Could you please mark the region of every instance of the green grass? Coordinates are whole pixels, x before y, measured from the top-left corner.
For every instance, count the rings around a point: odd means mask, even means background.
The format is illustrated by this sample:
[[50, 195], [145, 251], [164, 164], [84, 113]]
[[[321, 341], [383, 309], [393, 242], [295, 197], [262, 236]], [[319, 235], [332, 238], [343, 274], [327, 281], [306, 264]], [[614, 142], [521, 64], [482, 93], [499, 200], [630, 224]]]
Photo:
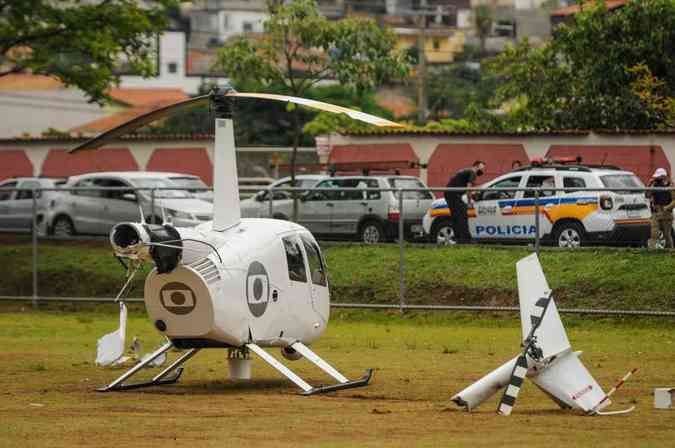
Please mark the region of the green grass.
[[[599, 248], [576, 251], [544, 250], [541, 255], [542, 264], [560, 307], [589, 307], [593, 308], [675, 310], [675, 289], [671, 280], [675, 267], [675, 258], [671, 253]], [[473, 247], [431, 247], [407, 246], [405, 254], [406, 302], [411, 303], [466, 305], [517, 305], [515, 262], [529, 253], [525, 248]], [[38, 258], [39, 276], [39, 295], [47, 296], [110, 297], [116, 294], [124, 280], [123, 270], [105, 242], [40, 242]], [[324, 250], [329, 266], [333, 302], [399, 303], [399, 247], [394, 245], [374, 247], [324, 244]], [[31, 247], [25, 244], [5, 244], [0, 249], [0, 265], [5, 266], [0, 283], [0, 295], [31, 295]], [[134, 284], [131, 296], [142, 297], [142, 274]]]
[[[630, 368], [637, 366], [641, 369], [615, 396], [614, 410], [636, 405], [634, 413], [616, 418], [584, 417], [559, 408], [530, 383], [525, 385], [511, 418], [495, 416], [498, 395], [471, 414], [462, 412], [449, 401], [449, 397], [516, 354], [520, 337], [519, 321], [503, 315], [460, 313], [411, 313], [348, 311], [334, 313], [327, 332], [312, 348], [350, 378], [359, 377], [368, 366], [376, 370], [371, 386], [314, 397], [300, 397], [293, 385], [258, 359], [253, 359], [253, 381], [229, 382], [224, 350], [205, 350], [188, 363], [179, 384], [133, 391], [102, 394], [93, 389], [114, 379], [122, 371], [97, 368], [93, 363], [97, 338], [117, 327], [117, 315], [112, 305], [84, 305], [82, 311], [65, 311], [53, 304], [37, 311], [14, 304], [0, 307], [0, 365], [0, 447], [97, 447], [120, 446], [148, 447], [173, 446], [208, 447], [237, 446], [276, 447], [306, 447], [565, 446], [625, 447], [642, 446], [670, 446], [675, 438], [674, 411], [654, 411], [652, 394], [655, 387], [672, 386], [675, 361], [675, 326], [664, 320], [564, 318], [574, 350], [584, 350], [583, 362], [606, 390]], [[162, 342], [138, 305], [130, 310], [127, 338], [140, 336], [145, 353]], [[330, 380], [304, 359], [287, 365], [313, 385]], [[156, 372], [143, 372], [146, 378]]]

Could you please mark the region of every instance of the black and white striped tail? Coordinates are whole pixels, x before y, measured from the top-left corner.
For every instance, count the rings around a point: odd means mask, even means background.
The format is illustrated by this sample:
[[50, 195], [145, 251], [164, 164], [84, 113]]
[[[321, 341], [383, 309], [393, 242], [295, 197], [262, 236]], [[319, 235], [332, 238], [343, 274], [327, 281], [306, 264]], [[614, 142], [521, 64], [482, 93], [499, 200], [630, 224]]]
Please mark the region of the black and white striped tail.
[[536, 340], [534, 334], [541, 324], [551, 299], [550, 296], [537, 299], [530, 316], [531, 324], [531, 330], [524, 342], [523, 351], [517, 360], [510, 378], [509, 383], [502, 397], [497, 410], [498, 414], [503, 415], [510, 415], [514, 406], [528, 370], [528, 365], [526, 356], [529, 352], [535, 360], [539, 360], [542, 356], [541, 349], [535, 345]]
[[498, 414], [503, 415], [510, 415], [514, 406], [528, 370], [527, 360], [525, 354], [518, 357], [515, 365], [508, 385], [502, 397], [497, 410]]

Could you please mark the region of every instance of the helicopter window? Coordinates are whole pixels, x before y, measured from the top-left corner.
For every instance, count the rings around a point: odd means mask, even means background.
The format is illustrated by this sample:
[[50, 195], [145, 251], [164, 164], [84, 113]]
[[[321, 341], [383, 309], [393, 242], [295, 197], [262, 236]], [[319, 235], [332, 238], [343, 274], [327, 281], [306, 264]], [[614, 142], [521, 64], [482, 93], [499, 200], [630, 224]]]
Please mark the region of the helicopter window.
[[324, 266], [317, 246], [307, 238], [301, 237], [307, 255], [312, 282], [314, 284], [322, 286], [327, 286], [326, 275]]
[[287, 237], [282, 239], [286, 253], [290, 281], [307, 282], [307, 278], [304, 259], [300, 246], [293, 238]]

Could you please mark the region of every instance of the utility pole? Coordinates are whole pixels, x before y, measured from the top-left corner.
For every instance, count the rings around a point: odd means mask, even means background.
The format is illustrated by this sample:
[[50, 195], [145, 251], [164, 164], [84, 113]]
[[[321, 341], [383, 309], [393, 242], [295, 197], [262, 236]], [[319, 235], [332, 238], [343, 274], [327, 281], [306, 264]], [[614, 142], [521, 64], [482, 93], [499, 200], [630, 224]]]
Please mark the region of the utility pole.
[[417, 46], [418, 52], [417, 75], [417, 107], [418, 111], [417, 120], [419, 124], [424, 124], [426, 120], [428, 111], [428, 106], [426, 90], [426, 68], [427, 68], [425, 51], [426, 41], [426, 27], [427, 17], [431, 16], [446, 15], [450, 13], [454, 6], [448, 5], [441, 8], [434, 6], [434, 10], [430, 10], [426, 0], [420, 0], [419, 9], [411, 10], [401, 10], [398, 14], [405, 16], [410, 16], [414, 17], [417, 28]]
[[[426, 82], [426, 54], [425, 56], [426, 36], [425, 32], [426, 28], [426, 15], [423, 11], [418, 17], [418, 36], [417, 43], [418, 53], [417, 76], [417, 107], [418, 111], [417, 120], [419, 125], [423, 125], [426, 121], [428, 105], [427, 107]], [[426, 0], [422, 0], [421, 7], [426, 7]]]

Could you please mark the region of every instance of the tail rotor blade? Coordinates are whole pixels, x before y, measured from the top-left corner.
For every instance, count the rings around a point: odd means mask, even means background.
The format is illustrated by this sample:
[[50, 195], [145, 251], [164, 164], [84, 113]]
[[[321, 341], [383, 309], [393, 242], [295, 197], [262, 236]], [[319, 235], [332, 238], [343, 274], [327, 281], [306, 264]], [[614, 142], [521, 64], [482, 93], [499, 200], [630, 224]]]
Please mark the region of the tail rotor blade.
[[522, 353], [518, 358], [515, 365], [508, 385], [498, 406], [497, 413], [501, 415], [510, 415], [514, 406], [528, 370], [527, 354], [529, 353], [535, 360], [539, 360], [542, 356], [541, 351], [536, 345], [536, 338], [535, 333], [542, 323], [543, 319], [551, 301], [551, 295], [540, 298], [536, 303], [530, 316], [532, 327], [528, 335], [523, 344], [523, 349]]
[[510, 415], [514, 406], [528, 370], [528, 364], [525, 354], [519, 356], [514, 367], [508, 386], [506, 388], [498, 406], [497, 413], [501, 415]]

